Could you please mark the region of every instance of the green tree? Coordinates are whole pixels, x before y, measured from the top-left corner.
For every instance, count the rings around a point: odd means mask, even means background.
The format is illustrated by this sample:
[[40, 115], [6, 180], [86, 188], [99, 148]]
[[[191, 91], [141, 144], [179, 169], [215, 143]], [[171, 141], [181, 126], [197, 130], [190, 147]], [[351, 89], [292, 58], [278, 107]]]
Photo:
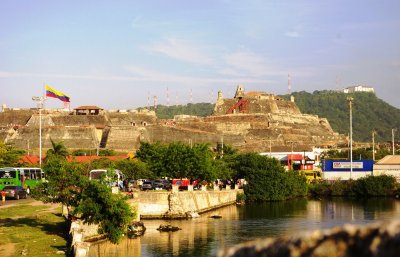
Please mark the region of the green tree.
[[214, 164], [214, 153], [207, 144], [196, 144], [192, 146], [179, 142], [163, 145], [158, 143], [152, 144], [145, 143], [141, 145], [136, 155], [141, 160], [147, 163], [150, 169], [156, 176], [161, 177], [184, 178], [191, 178], [211, 181], [216, 178], [216, 170]]
[[159, 142], [152, 144], [143, 142], [137, 152], [136, 155], [138, 159], [144, 162], [148, 165], [148, 167], [156, 176], [160, 176], [160, 174], [163, 174], [164, 170], [164, 165], [163, 161], [162, 161], [165, 155], [165, 153], [167, 149], [167, 145], [160, 144]]
[[127, 229], [127, 227], [133, 219], [135, 215], [125, 200], [124, 196], [117, 194], [112, 194], [110, 188], [96, 181], [89, 181], [89, 182], [80, 195], [81, 200], [74, 210], [73, 213], [80, 216], [87, 224], [99, 224], [99, 232], [106, 235], [109, 240], [113, 243], [118, 243]]
[[116, 167], [116, 162], [107, 158], [103, 158], [105, 157], [98, 159], [92, 161], [89, 166], [90, 169], [115, 169]]
[[63, 158], [65, 159], [68, 155], [69, 154], [67, 149], [62, 141], [58, 142], [54, 142], [51, 138], [50, 140], [52, 145], [52, 148], [48, 150], [46, 154], [46, 158], [56, 157], [59, 158]]
[[115, 156], [116, 154], [116, 152], [112, 149], [100, 149], [99, 152], [99, 156]]
[[43, 168], [47, 174], [47, 181], [34, 189], [32, 193], [34, 198], [45, 202], [60, 203], [67, 206], [68, 212], [72, 215], [80, 218], [86, 223], [95, 224], [99, 224], [100, 232], [104, 234], [111, 242], [116, 243], [120, 240], [127, 226], [135, 215], [126, 202], [124, 196], [111, 194], [111, 188], [102, 183], [95, 181], [90, 181], [86, 175], [87, 166], [76, 162], [70, 163], [64, 159], [52, 157], [48, 159]]
[[149, 170], [146, 163], [143, 162], [139, 160], [134, 160], [124, 159], [117, 162], [116, 161], [115, 167], [120, 170], [122, 171], [126, 178], [130, 180], [132, 179], [155, 178], [154, 173]]
[[0, 166], [19, 166], [21, 156], [25, 155], [25, 151], [18, 149], [14, 148], [13, 146], [9, 144], [5, 144], [2, 142], [0, 142]]
[[70, 163], [64, 159], [51, 157], [47, 159], [42, 169], [46, 172], [47, 181], [39, 185], [33, 192], [33, 197], [44, 202], [60, 203], [66, 206], [70, 213], [72, 208], [77, 206], [80, 200], [80, 195], [83, 189], [86, 185], [88, 181], [88, 177], [83, 175], [85, 172], [85, 166], [76, 162]]
[[305, 176], [300, 174], [297, 172], [286, 172], [280, 164], [278, 160], [254, 153], [250, 153], [246, 154], [239, 154], [236, 158], [236, 162], [232, 163], [234, 165], [233, 169], [235, 169], [238, 177], [244, 177], [248, 183], [244, 188], [244, 191], [246, 195], [246, 199], [250, 201], [270, 201], [283, 200], [303, 196], [306, 194], [307, 187], [306, 186], [306, 180]]

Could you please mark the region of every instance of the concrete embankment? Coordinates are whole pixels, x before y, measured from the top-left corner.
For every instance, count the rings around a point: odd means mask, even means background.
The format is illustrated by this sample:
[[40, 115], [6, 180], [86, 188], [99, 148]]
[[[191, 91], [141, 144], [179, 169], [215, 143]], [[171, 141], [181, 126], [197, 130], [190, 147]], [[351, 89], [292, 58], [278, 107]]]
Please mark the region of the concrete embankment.
[[136, 204], [138, 207], [138, 211], [141, 219], [181, 218], [185, 218], [192, 213], [202, 213], [214, 209], [235, 203], [237, 194], [238, 192], [243, 193], [242, 190], [218, 190], [214, 191], [191, 191], [165, 192], [140, 192], [135, 199], [127, 200], [132, 205]]
[[[147, 192], [142, 192], [134, 193], [135, 197], [128, 200], [128, 204], [136, 211], [141, 219], [186, 218], [190, 218], [191, 213], [202, 213], [214, 209], [235, 203], [236, 199], [237, 193], [243, 193], [242, 190], [219, 190], [215, 191], [180, 191], [168, 192], [164, 191], [160, 192], [155, 191]], [[84, 257], [89, 256], [90, 241], [104, 238], [97, 233], [98, 226], [93, 224], [91, 225], [85, 224], [81, 221], [74, 221], [71, 225], [70, 234], [72, 242], [73, 253], [75, 257]]]

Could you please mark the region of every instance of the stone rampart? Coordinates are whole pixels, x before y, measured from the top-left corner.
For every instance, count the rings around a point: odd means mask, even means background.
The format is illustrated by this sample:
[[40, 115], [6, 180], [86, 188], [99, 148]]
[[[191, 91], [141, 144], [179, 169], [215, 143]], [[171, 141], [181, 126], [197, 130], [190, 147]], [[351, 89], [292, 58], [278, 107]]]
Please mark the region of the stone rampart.
[[0, 126], [5, 127], [17, 125], [25, 125], [31, 117], [33, 113], [37, 113], [37, 111], [33, 110], [12, 110], [8, 111], [0, 112]]
[[400, 253], [400, 220], [396, 220], [389, 223], [378, 223], [366, 226], [348, 225], [327, 230], [317, 231], [291, 237], [273, 238], [261, 239], [237, 245], [227, 249], [221, 250], [216, 257], [260, 257], [264, 256], [273, 257], [306, 257], [310, 256], [321, 257], [344, 257], [348, 256], [355, 257], [397, 257]]
[[[52, 147], [50, 139], [56, 142], [63, 141], [65, 146], [69, 149], [77, 149], [94, 148], [97, 146], [98, 138], [97, 140], [96, 129], [93, 127], [59, 127], [56, 126], [52, 127], [46, 127], [42, 129], [42, 148], [43, 152], [45, 152]], [[29, 149], [30, 153], [34, 154], [39, 152], [39, 132], [37, 127], [22, 127], [12, 133], [8, 134], [5, 141], [8, 143], [12, 143], [15, 147], [23, 149]]]
[[119, 126], [117, 127], [111, 127], [110, 130], [107, 141], [106, 148], [125, 151], [128, 150], [135, 150], [139, 148], [140, 142], [140, 138], [141, 134], [140, 130], [136, 127], [128, 126]]

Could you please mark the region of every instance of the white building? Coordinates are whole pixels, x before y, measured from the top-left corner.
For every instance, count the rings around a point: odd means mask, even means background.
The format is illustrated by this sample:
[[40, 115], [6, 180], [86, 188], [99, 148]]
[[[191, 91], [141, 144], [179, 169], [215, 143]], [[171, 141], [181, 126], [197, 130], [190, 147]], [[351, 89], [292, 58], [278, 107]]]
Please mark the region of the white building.
[[373, 174], [376, 176], [383, 175], [383, 174], [387, 175], [391, 175], [395, 177], [398, 182], [400, 182], [400, 155], [388, 155], [375, 163], [374, 166], [374, 170]]
[[348, 93], [361, 92], [370, 92], [375, 93], [374, 89], [375, 88], [366, 86], [360, 85], [356, 85], [358, 86], [354, 86], [348, 87], [344, 89], [343, 90], [344, 93]]

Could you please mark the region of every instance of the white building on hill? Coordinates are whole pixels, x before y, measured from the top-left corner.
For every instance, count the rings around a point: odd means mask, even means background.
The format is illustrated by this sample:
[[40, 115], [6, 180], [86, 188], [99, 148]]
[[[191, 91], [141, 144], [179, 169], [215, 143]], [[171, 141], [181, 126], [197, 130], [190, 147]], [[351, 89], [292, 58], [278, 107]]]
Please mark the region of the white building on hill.
[[344, 89], [343, 90], [344, 93], [348, 93], [361, 92], [370, 92], [375, 93], [375, 91], [373, 87], [366, 86], [360, 85], [356, 85], [358, 86], [354, 86], [348, 87]]

